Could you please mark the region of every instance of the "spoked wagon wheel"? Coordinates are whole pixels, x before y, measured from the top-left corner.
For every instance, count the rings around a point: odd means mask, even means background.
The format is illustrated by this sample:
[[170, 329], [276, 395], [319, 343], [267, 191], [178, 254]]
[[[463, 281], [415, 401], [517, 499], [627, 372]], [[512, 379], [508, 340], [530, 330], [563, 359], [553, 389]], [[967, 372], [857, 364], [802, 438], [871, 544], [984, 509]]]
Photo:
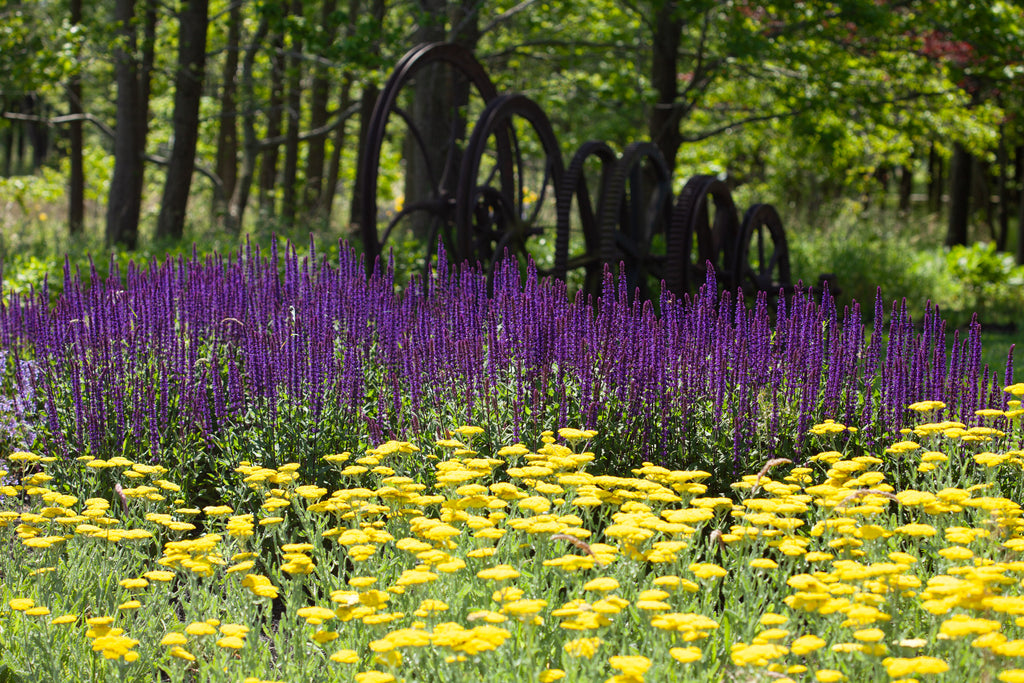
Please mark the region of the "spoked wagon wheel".
[[[466, 145], [455, 198], [455, 218], [458, 252], [473, 261], [479, 261], [490, 275], [496, 262], [508, 254], [524, 262], [529, 255], [528, 242], [546, 233], [551, 236], [556, 214], [555, 192], [562, 182], [564, 169], [559, 147], [548, 118], [536, 103], [521, 94], [506, 94], [491, 101], [479, 119]], [[538, 274], [551, 276], [553, 269], [538, 262]]]
[[[352, 199], [360, 206], [360, 232], [366, 257], [366, 270], [371, 271], [387, 245], [399, 245], [411, 239], [422, 244], [427, 274], [439, 238], [456, 260], [454, 226], [454, 194], [469, 124], [497, 94], [495, 87], [480, 64], [468, 50], [458, 45], [434, 43], [421, 45], [411, 50], [399, 61], [377, 99], [368, 127], [356, 185], [362, 193]], [[401, 186], [398, 178], [387, 178], [382, 173], [385, 157], [390, 157], [392, 167], [400, 157], [405, 179]], [[417, 90], [432, 92], [432, 97], [415, 97]]]
[[787, 241], [780, 217], [774, 207], [769, 204], [755, 204], [748, 209], [744, 216], [737, 247], [736, 261], [737, 267], [737, 285], [747, 291], [765, 291], [771, 296], [777, 296], [780, 290], [789, 291], [792, 287], [792, 281]]
[[[586, 142], [577, 150], [566, 171], [557, 199], [557, 219], [554, 270], [555, 277], [565, 279], [569, 271], [584, 269], [584, 291], [589, 294], [598, 295], [600, 291], [603, 263], [601, 256], [600, 227], [603, 205], [603, 191], [608, 185], [617, 157], [614, 151], [604, 142], [591, 140]], [[576, 202], [576, 212], [582, 237], [582, 245], [578, 238], [574, 240], [572, 230], [573, 198]], [[599, 174], [595, 182], [588, 175], [588, 168], [592, 168], [594, 159], [599, 163]], [[596, 189], [597, 201], [596, 206], [592, 199], [591, 187]]]
[[[688, 291], [699, 288], [705, 280], [708, 261], [712, 264], [719, 285], [727, 289], [735, 289], [735, 247], [739, 232], [739, 221], [736, 207], [727, 184], [714, 176], [698, 175], [689, 179], [679, 196], [672, 217], [673, 228], [686, 234], [680, 243], [686, 251], [688, 266], [685, 270], [686, 278], [683, 289]], [[715, 217], [710, 216], [713, 207]]]
[[625, 271], [619, 277], [625, 277], [631, 296], [638, 288], [641, 299], [656, 297], [662, 280], [671, 280], [673, 272], [685, 266], [675, 258], [683, 252], [674, 245], [684, 235], [674, 229], [670, 222], [672, 198], [670, 173], [658, 148], [652, 143], [643, 142], [630, 144], [617, 162], [602, 195], [601, 252], [604, 261], [613, 265], [623, 264]]

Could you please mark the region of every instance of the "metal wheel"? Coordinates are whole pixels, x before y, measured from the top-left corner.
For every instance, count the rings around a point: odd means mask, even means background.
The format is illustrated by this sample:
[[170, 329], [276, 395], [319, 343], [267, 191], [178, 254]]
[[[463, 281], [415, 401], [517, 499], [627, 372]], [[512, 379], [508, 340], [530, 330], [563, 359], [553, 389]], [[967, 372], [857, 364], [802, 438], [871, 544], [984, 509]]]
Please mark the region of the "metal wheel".
[[755, 204], [746, 211], [737, 243], [736, 261], [737, 267], [737, 285], [747, 291], [764, 291], [773, 296], [778, 295], [780, 289], [789, 291], [792, 287], [792, 281], [787, 241], [781, 220], [775, 208], [769, 204]]
[[[555, 193], [562, 183], [564, 171], [560, 150], [549, 120], [537, 104], [521, 94], [507, 94], [492, 100], [479, 118], [466, 145], [455, 197], [456, 248], [460, 258], [480, 262], [490, 274], [495, 263], [507, 254], [524, 260], [530, 255], [527, 248], [529, 240], [545, 235], [544, 225], [555, 225]], [[537, 264], [539, 275], [551, 275], [554, 270], [541, 262]]]
[[681, 235], [677, 234], [670, 222], [672, 198], [670, 172], [658, 148], [650, 142], [639, 142], [627, 147], [617, 162], [601, 197], [601, 253], [603, 261], [614, 265], [621, 263], [626, 272], [619, 275], [624, 276], [631, 294], [639, 290], [640, 298], [649, 299], [657, 296], [661, 281], [669, 277], [674, 270], [683, 266], [674, 259], [674, 243]]
[[[585, 272], [583, 288], [586, 293], [597, 295], [600, 291], [603, 263], [601, 258], [600, 223], [603, 207], [603, 190], [608, 185], [617, 157], [614, 151], [603, 141], [587, 141], [577, 150], [566, 171], [557, 199], [557, 225], [553, 276], [565, 279], [569, 271], [582, 268]], [[596, 180], [597, 202], [596, 207], [592, 200], [591, 186], [587, 171], [595, 159], [599, 165], [599, 175]], [[582, 252], [572, 234], [572, 210], [573, 198], [576, 202], [576, 213], [583, 239]]]
[[[360, 206], [360, 232], [366, 257], [366, 269], [371, 272], [386, 245], [413, 239], [423, 243], [426, 272], [440, 238], [450, 253], [454, 251], [454, 193], [469, 121], [497, 96], [496, 89], [482, 66], [467, 49], [453, 44], [431, 43], [415, 47], [400, 60], [377, 98], [368, 127], [356, 185], [362, 192], [352, 200]], [[384, 179], [381, 174], [382, 156], [400, 152], [406, 178], [405, 187], [398, 193], [397, 179]], [[413, 111], [414, 91], [420, 88], [440, 90], [447, 96], [432, 99], [443, 104], [433, 111]], [[402, 200], [387, 199], [398, 194]], [[410, 177], [410, 169], [419, 170]]]
[[[679, 196], [672, 217], [673, 229], [685, 234], [684, 240], [676, 243], [686, 251], [686, 280], [683, 289], [688, 291], [700, 287], [706, 279], [706, 263], [711, 262], [719, 285], [727, 289], [734, 289], [736, 281], [735, 247], [739, 231], [739, 222], [737, 210], [729, 189], [725, 182], [711, 175], [698, 175], [689, 179]], [[713, 206], [714, 218], [710, 218]]]

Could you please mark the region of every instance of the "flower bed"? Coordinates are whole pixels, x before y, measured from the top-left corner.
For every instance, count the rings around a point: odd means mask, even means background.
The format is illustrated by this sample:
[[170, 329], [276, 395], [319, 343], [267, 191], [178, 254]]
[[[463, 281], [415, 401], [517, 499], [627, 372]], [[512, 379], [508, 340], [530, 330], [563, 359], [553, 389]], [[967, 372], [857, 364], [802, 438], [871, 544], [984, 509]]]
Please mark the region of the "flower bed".
[[454, 423], [485, 425], [483, 439], [490, 449], [568, 422], [601, 431], [593, 446], [598, 468], [619, 473], [647, 459], [669, 467], [705, 468], [719, 487], [778, 454], [801, 454], [808, 427], [829, 417], [861, 426], [863, 443], [870, 448], [891, 438], [913, 418], [904, 406], [932, 398], [946, 402], [946, 418], [977, 425], [976, 409], [1006, 407], [1001, 387], [1013, 383], [1010, 358], [1004, 368], [982, 367], [979, 327], [949, 335], [935, 308], [917, 324], [894, 302], [887, 320], [881, 299], [875, 302], [873, 334], [866, 334], [859, 307], [839, 312], [826, 292], [820, 301], [801, 291], [770, 310], [764, 297], [752, 303], [719, 292], [712, 277], [694, 298], [661, 300], [658, 312], [632, 301], [624, 286], [607, 275], [600, 300], [568, 299], [561, 282], [539, 282], [532, 271], [522, 280], [516, 264], [500, 267], [492, 284], [473, 269], [451, 270], [441, 253], [433, 279], [397, 293], [388, 270], [368, 279], [358, 258], [343, 245], [336, 264], [246, 248], [233, 259], [213, 255], [130, 266], [122, 277], [113, 264], [106, 282], [91, 274], [89, 288], [67, 267], [63, 295], [52, 308], [45, 293], [10, 301], [0, 309], [0, 340], [8, 350], [3, 394], [30, 397], [17, 405], [26, 438], [9, 437], [8, 447], [28, 448], [34, 438], [46, 452], [67, 458], [116, 454], [182, 471], [189, 494], [202, 490], [208, 502], [217, 503], [222, 481], [243, 457], [273, 466], [297, 460], [311, 479], [326, 484], [322, 455], [404, 437], [431, 443]]
[[[45, 680], [297, 681], [598, 681], [817, 680], [962, 680], [983, 670], [1003, 681], [1024, 681], [1024, 611], [1020, 469], [1024, 464], [1020, 401], [1014, 399], [1007, 410], [983, 411], [980, 419], [1010, 421], [1010, 431], [933, 419], [943, 405], [934, 401], [911, 406], [925, 421], [877, 456], [863, 454], [856, 431], [830, 420], [810, 428], [815, 454], [802, 463], [779, 459], [733, 483], [733, 497], [707, 495], [707, 472], [642, 464], [629, 476], [591, 475], [593, 432], [569, 429], [544, 434], [539, 449], [514, 444], [492, 452], [476, 450], [481, 428], [459, 427], [424, 453], [408, 442], [390, 441], [356, 456], [345, 452], [324, 458], [346, 484], [334, 490], [304, 482], [301, 465], [240, 464], [240, 485], [226, 504], [199, 509], [180, 498], [174, 472], [118, 457], [75, 461], [77, 489], [69, 492], [53, 484], [70, 478], [57, 458], [20, 452], [7, 457], [20, 484], [3, 488], [2, 612], [0, 661], [9, 680]], [[428, 480], [404, 476], [405, 465], [423, 459], [433, 463]], [[890, 484], [893, 470], [902, 472], [905, 488]], [[1019, 398], [1024, 384], [1006, 390]]]

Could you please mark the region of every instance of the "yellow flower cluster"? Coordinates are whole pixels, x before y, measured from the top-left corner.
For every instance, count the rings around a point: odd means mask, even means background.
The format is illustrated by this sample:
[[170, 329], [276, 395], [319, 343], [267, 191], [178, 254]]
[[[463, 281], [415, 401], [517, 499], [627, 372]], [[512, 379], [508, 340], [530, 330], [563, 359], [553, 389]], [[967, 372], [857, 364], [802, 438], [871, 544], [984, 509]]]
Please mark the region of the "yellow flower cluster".
[[[0, 520], [33, 558], [45, 556], [53, 565], [35, 571], [68, 572], [55, 558], [72, 544], [133, 544], [134, 557], [155, 557], [156, 567], [140, 566], [116, 582], [118, 616], [90, 616], [86, 636], [101, 658], [133, 663], [147, 634], [127, 635], [136, 613], [160, 609], [173, 616], [164, 591], [177, 577], [197, 591], [234, 594], [257, 610], [235, 624], [195, 615], [170, 625], [159, 641], [165, 662], [208, 667], [223, 653], [257, 654], [249, 643], [283, 629], [304, 629], [314, 656], [341, 665], [364, 665], [356, 681], [396, 681], [426, 667], [503, 661], [501, 652], [535, 643], [537, 680], [586, 680], [601, 675], [610, 683], [635, 683], [673, 666], [676, 678], [699, 680], [708, 669], [745, 679], [759, 668], [777, 680], [901, 680], [944, 673], [969, 661], [1001, 668], [1000, 680], [1017, 680], [1012, 664], [1024, 654], [1024, 509], [1011, 497], [999, 495], [999, 487], [1019, 479], [1024, 453], [1002, 447], [1015, 415], [1000, 411], [1000, 429], [927, 422], [879, 453], [824, 451], [796, 464], [787, 459], [770, 460], [760, 472], [740, 477], [729, 496], [708, 490], [709, 473], [644, 464], [627, 477], [587, 472], [594, 454], [575, 449], [597, 434], [580, 429], [545, 433], [537, 451], [516, 443], [489, 457], [472, 449], [477, 427], [459, 427], [437, 443], [432, 479], [415, 479], [397, 472], [399, 461], [420, 449], [394, 440], [354, 458], [349, 452], [325, 457], [348, 487], [335, 489], [303, 483], [299, 464], [271, 468], [245, 462], [238, 469], [240, 480], [258, 497], [245, 513], [243, 500], [196, 509], [162, 497], [175, 489], [166, 472], [114, 458], [84, 463], [95, 472], [119, 472], [134, 484], [125, 502], [78, 498], [48, 489], [42, 471], [17, 490], [36, 503], [30, 510], [6, 511]], [[12, 618], [45, 617], [53, 605], [38, 605], [41, 595], [6, 597]], [[888, 466], [898, 462], [920, 486], [896, 488]], [[821, 438], [857, 431], [829, 421], [811, 430]], [[268, 622], [269, 602], [284, 596], [285, 613]], [[49, 623], [74, 625], [79, 615], [65, 613]], [[943, 407], [924, 402], [910, 408], [923, 414]], [[926, 625], [908, 639], [906, 622]], [[629, 651], [612, 651], [609, 643], [633, 643]], [[8, 459], [34, 463], [25, 453]], [[232, 670], [232, 681], [252, 672]]]

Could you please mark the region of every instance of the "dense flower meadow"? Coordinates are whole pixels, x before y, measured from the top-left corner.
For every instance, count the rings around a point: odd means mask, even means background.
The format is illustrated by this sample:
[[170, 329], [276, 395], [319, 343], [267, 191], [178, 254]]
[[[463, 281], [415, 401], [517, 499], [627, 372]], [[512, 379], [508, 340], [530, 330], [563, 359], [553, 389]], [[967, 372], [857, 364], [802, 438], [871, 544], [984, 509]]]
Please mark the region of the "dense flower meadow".
[[402, 437], [433, 441], [453, 424], [481, 424], [490, 448], [570, 422], [601, 433], [594, 445], [598, 466], [620, 471], [647, 459], [668, 467], [701, 466], [725, 486], [736, 474], [778, 453], [801, 453], [809, 426], [829, 417], [860, 426], [866, 446], [881, 444], [910, 422], [906, 405], [927, 398], [946, 402], [946, 417], [976, 425], [976, 409], [1006, 407], [1001, 388], [1013, 382], [1010, 358], [1004, 368], [982, 367], [979, 326], [949, 334], [934, 307], [916, 324], [896, 302], [887, 313], [879, 297], [868, 334], [859, 308], [837, 312], [830, 296], [800, 292], [773, 305], [719, 292], [712, 277], [693, 298], [640, 305], [609, 273], [599, 301], [568, 298], [563, 283], [521, 277], [516, 263], [500, 267], [492, 283], [471, 268], [451, 269], [441, 253], [432, 279], [397, 291], [389, 268], [368, 279], [358, 256], [342, 245], [336, 262], [255, 248], [243, 248], [233, 259], [214, 255], [135, 265], [102, 281], [94, 270], [84, 278], [66, 265], [63, 295], [51, 306], [45, 290], [0, 307], [0, 342], [5, 350], [5, 394], [0, 431], [9, 448], [30, 448], [37, 440], [47, 452], [67, 458], [115, 453], [152, 464], [192, 468], [191, 482], [218, 480], [244, 458], [272, 465], [298, 460], [315, 480], [327, 483], [320, 456]]
[[[272, 468], [249, 462], [239, 464], [240, 485], [229, 503], [198, 509], [181, 499], [173, 471], [119, 457], [76, 459], [76, 494], [54, 487], [52, 471], [70, 466], [56, 457], [18, 451], [6, 457], [20, 484], [5, 486], [0, 522], [7, 550], [1, 558], [0, 661], [9, 680], [149, 681], [608, 681], [963, 681], [985, 671], [985, 680], [1024, 681], [1024, 542], [1020, 477], [1024, 451], [1006, 448], [1024, 438], [1019, 399], [1007, 410], [982, 410], [983, 420], [1012, 420], [1011, 431], [934, 419], [944, 406], [935, 400], [910, 406], [923, 420], [902, 439], [875, 455], [850, 455], [858, 430], [831, 420], [811, 427], [810, 438], [820, 449], [803, 464], [778, 458], [733, 483], [731, 496], [710, 495], [701, 470], [671, 470], [648, 462], [624, 476], [590, 474], [592, 431], [568, 429], [544, 433], [536, 451], [518, 442], [491, 453], [474, 450], [478, 427], [460, 427], [425, 451], [408, 442], [390, 441], [357, 455], [342, 452], [324, 458], [346, 484], [334, 490], [306, 483], [298, 462]], [[401, 474], [411, 457], [434, 463], [428, 483]], [[886, 469], [904, 467], [907, 488], [894, 488]], [[1019, 398], [1024, 383], [1006, 389]], [[99, 495], [113, 481], [114, 496]]]
[[368, 278], [359, 259], [343, 246], [335, 263], [246, 247], [233, 258], [210, 255], [133, 265], [107, 279], [66, 269], [63, 294], [52, 304], [46, 290], [2, 302], [0, 322], [0, 683], [35, 681], [305, 682], [470, 681], [960, 681], [970, 678], [1024, 683], [1024, 425], [1024, 384], [1012, 382], [1012, 351], [1004, 369], [982, 367], [979, 327], [948, 333], [936, 308], [915, 324], [903, 305], [876, 303], [869, 332], [858, 307], [838, 312], [827, 292], [799, 291], [772, 304], [719, 291], [712, 276], [697, 296], [640, 304], [608, 273], [599, 299], [568, 298], [564, 286], [502, 265], [490, 281], [476, 270], [440, 264], [429, 280], [398, 289], [389, 267]]

